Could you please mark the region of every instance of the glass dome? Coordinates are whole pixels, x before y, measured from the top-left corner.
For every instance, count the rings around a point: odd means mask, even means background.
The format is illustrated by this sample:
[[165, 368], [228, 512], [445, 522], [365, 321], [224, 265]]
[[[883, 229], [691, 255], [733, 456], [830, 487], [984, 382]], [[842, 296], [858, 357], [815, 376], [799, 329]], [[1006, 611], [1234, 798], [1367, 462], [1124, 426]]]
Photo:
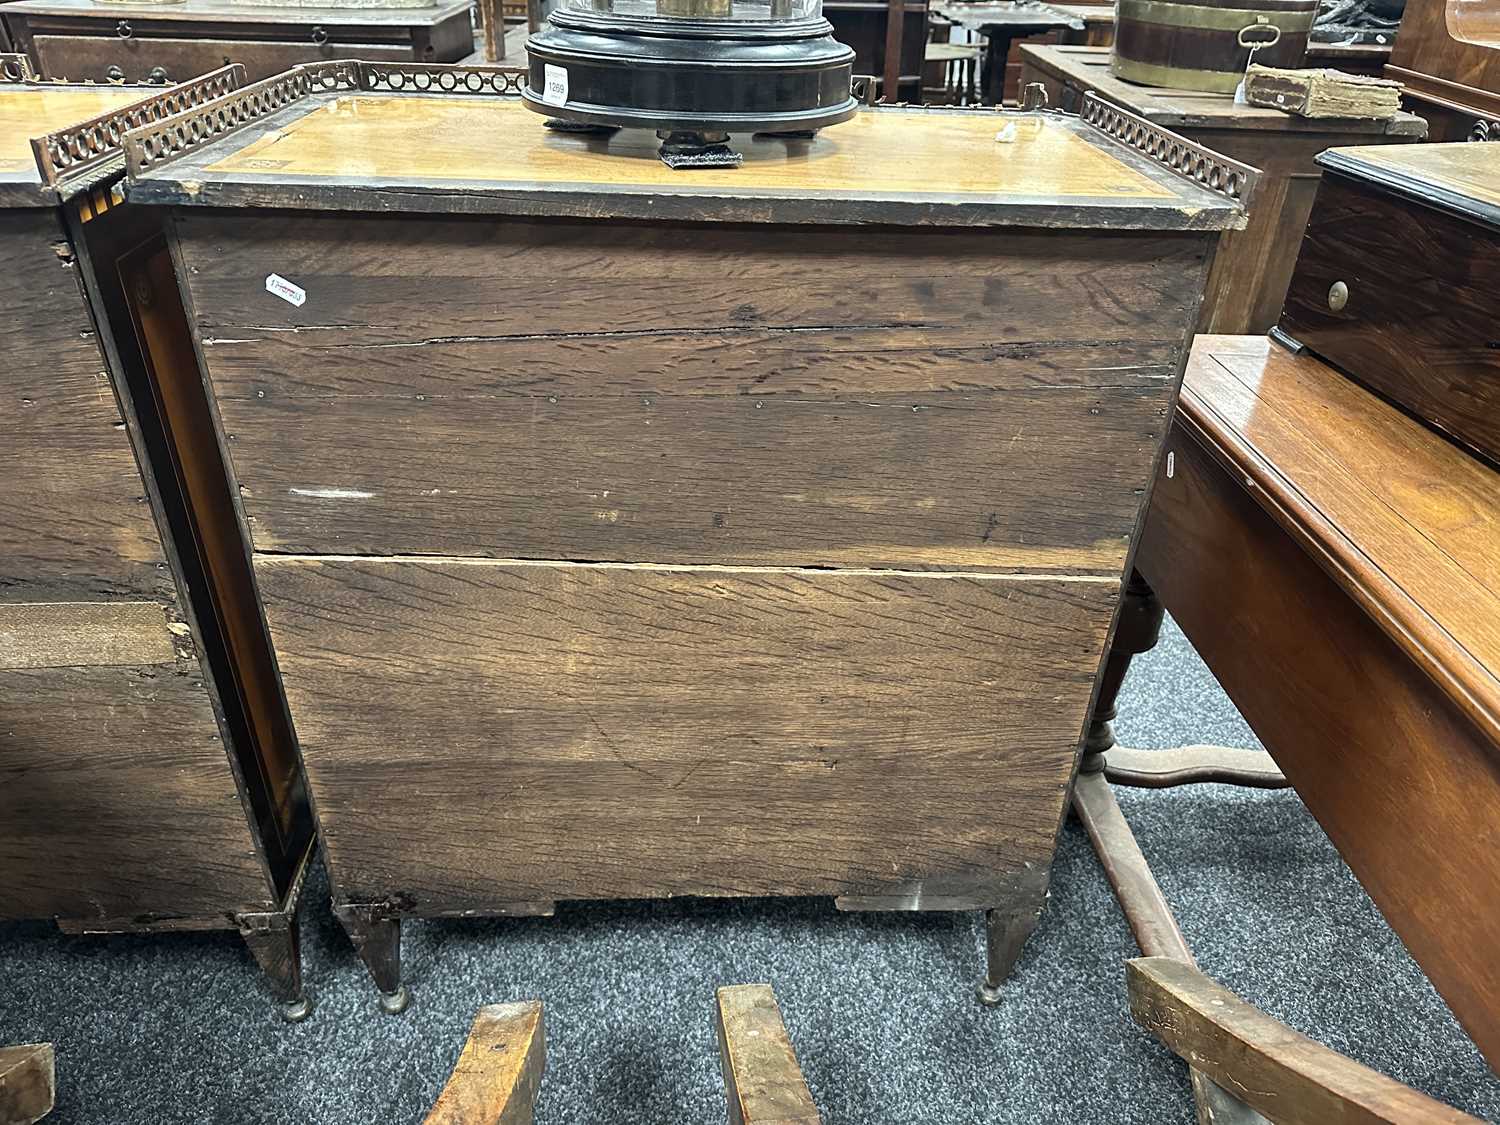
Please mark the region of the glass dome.
[[661, 20], [726, 21], [745, 23], [776, 23], [814, 19], [821, 15], [821, 0], [565, 0], [564, 9], [581, 13], [604, 14], [635, 19]]

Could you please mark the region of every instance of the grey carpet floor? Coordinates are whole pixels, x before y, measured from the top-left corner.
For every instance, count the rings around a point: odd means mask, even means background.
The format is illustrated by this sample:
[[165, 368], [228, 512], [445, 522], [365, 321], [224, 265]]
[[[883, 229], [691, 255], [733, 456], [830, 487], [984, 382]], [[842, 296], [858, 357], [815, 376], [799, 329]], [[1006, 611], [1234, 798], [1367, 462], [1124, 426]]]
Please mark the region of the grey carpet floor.
[[[829, 1123], [1189, 1123], [1193, 1116], [1182, 1064], [1131, 1023], [1125, 1003], [1122, 961], [1136, 950], [1081, 830], [1071, 822], [1063, 832], [1050, 904], [1000, 1008], [984, 1010], [972, 1000], [983, 948], [977, 915], [838, 915], [827, 900], [565, 904], [554, 919], [408, 923], [403, 953], [415, 1004], [400, 1018], [378, 1014], [365, 973], [328, 915], [325, 884], [315, 877], [303, 908], [306, 974], [318, 1008], [303, 1025], [278, 1022], [236, 937], [64, 938], [45, 925], [0, 926], [0, 1041], [52, 1040], [57, 1046], [60, 1096], [55, 1125], [203, 1122], [369, 1123], [419, 1121], [455, 1059], [476, 1006], [537, 996], [547, 1003], [549, 1065], [537, 1114], [541, 1125], [722, 1122], [725, 1115], [710, 1008], [717, 984], [772, 982], [810, 1085]], [[1212, 788], [1120, 793], [1120, 800], [1205, 970], [1271, 1013], [1343, 1052], [1481, 1117], [1500, 1118], [1500, 1085], [1295, 795]], [[1180, 634], [1169, 627], [1161, 645], [1134, 669], [1122, 698], [1121, 740], [1146, 747], [1210, 741], [1247, 746], [1254, 738]]]

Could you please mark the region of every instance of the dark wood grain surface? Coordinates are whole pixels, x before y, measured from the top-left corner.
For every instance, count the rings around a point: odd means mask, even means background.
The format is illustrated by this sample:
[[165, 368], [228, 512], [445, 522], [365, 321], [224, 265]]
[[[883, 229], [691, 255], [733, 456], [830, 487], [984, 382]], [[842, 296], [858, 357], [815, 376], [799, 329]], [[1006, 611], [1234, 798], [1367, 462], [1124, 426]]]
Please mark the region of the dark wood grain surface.
[[0, 438], [6, 459], [6, 486], [0, 490], [0, 915], [10, 918], [62, 917], [79, 923], [208, 916], [228, 927], [233, 909], [278, 909], [245, 817], [189, 611], [181, 599], [161, 532], [79, 279], [83, 266], [54, 209], [0, 210], [0, 231], [7, 267], [0, 294]]
[[8, 266], [0, 289], [0, 384], [5, 400], [0, 416], [0, 446], [6, 450], [6, 487], [0, 489], [0, 596], [7, 601], [79, 601], [119, 596], [171, 604], [176, 599], [152, 513], [78, 283], [71, 250], [60, 223], [50, 210], [0, 210], [0, 242]]
[[277, 908], [253, 843], [195, 659], [152, 666], [0, 669], [0, 918], [136, 919], [145, 916], [212, 915], [229, 927], [228, 910]]
[[[706, 230], [685, 245], [668, 229], [559, 223], [357, 222], [320, 218], [243, 220], [231, 231], [189, 212], [178, 220], [185, 264], [192, 272], [202, 345], [257, 550], [316, 553], [429, 554], [673, 562], [750, 562], [1119, 572], [1185, 345], [1182, 327], [1202, 285], [1206, 248], [1198, 237], [1076, 239], [975, 233]], [[266, 293], [263, 278], [278, 270], [310, 294], [301, 309]], [[1075, 279], [1069, 301], [1050, 300], [1060, 275]]]
[[[1286, 331], [1324, 359], [1494, 461], [1500, 464], [1500, 330], [1495, 317], [1495, 294], [1500, 291], [1500, 230], [1400, 196], [1351, 176], [1327, 172], [1308, 225], [1281, 324]], [[1342, 281], [1348, 301], [1337, 311], [1330, 306], [1330, 288]], [[1492, 190], [1500, 200], [1500, 152], [1494, 153]]]
[[869, 572], [259, 556], [256, 567], [320, 814], [326, 852], [343, 894], [353, 901], [395, 901], [415, 913], [542, 899], [698, 895], [876, 894], [953, 907], [1001, 902], [1029, 866], [1046, 869], [1116, 589], [1116, 581]]
[[1500, 970], [1489, 953], [1500, 939], [1500, 780], [1495, 597], [1500, 588], [1500, 496], [1494, 472], [1311, 357], [1294, 357], [1262, 339], [1203, 337], [1197, 345], [1136, 562], [1409, 949], [1493, 1065], [1500, 1055]]

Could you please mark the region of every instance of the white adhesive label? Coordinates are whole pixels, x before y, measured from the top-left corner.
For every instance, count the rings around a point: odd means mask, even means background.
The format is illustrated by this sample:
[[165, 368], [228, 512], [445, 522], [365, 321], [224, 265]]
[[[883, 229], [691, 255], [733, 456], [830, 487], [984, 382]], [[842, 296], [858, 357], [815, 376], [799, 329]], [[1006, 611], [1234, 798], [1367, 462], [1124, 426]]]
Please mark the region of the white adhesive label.
[[297, 307], [304, 305], [306, 300], [306, 292], [302, 288], [280, 276], [274, 273], [266, 277], [265, 284], [266, 291], [278, 297]]
[[544, 74], [545, 84], [541, 99], [546, 105], [565, 106], [569, 95], [568, 73], [566, 68], [549, 63], [544, 65]]

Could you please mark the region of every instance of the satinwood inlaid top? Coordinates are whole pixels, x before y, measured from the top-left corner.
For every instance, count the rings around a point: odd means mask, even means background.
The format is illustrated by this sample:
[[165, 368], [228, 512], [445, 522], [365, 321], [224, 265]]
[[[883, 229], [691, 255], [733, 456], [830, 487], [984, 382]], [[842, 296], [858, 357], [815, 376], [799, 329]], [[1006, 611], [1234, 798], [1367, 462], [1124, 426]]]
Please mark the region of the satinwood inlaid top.
[[[514, 100], [484, 106], [443, 96], [395, 98], [345, 95], [210, 165], [208, 171], [282, 170], [303, 175], [445, 180], [476, 179], [563, 184], [635, 185], [663, 189], [701, 187], [920, 192], [1173, 199], [1173, 193], [1050, 120], [979, 113], [860, 115], [803, 143], [755, 137], [734, 146], [745, 154], [742, 167], [672, 170], [658, 158], [659, 139], [646, 130], [623, 130], [610, 137], [590, 139], [546, 129], [538, 116]], [[1002, 143], [995, 139], [1008, 126], [1016, 132], [1013, 140]]]
[[474, 211], [763, 222], [876, 222], [966, 225], [1092, 226], [1137, 229], [1220, 229], [1242, 225], [1242, 208], [1073, 117], [981, 111], [868, 110], [809, 139], [736, 135], [731, 143], [745, 156], [740, 167], [671, 170], [657, 158], [658, 138], [643, 129], [592, 137], [546, 129], [542, 118], [513, 98], [344, 92], [311, 95], [245, 128], [148, 169], [131, 185], [134, 198], [159, 202], [368, 210]]
[[0, 173], [13, 178], [28, 177], [35, 183], [41, 183], [30, 140], [139, 101], [150, 92], [137, 87], [56, 87], [0, 86]]

